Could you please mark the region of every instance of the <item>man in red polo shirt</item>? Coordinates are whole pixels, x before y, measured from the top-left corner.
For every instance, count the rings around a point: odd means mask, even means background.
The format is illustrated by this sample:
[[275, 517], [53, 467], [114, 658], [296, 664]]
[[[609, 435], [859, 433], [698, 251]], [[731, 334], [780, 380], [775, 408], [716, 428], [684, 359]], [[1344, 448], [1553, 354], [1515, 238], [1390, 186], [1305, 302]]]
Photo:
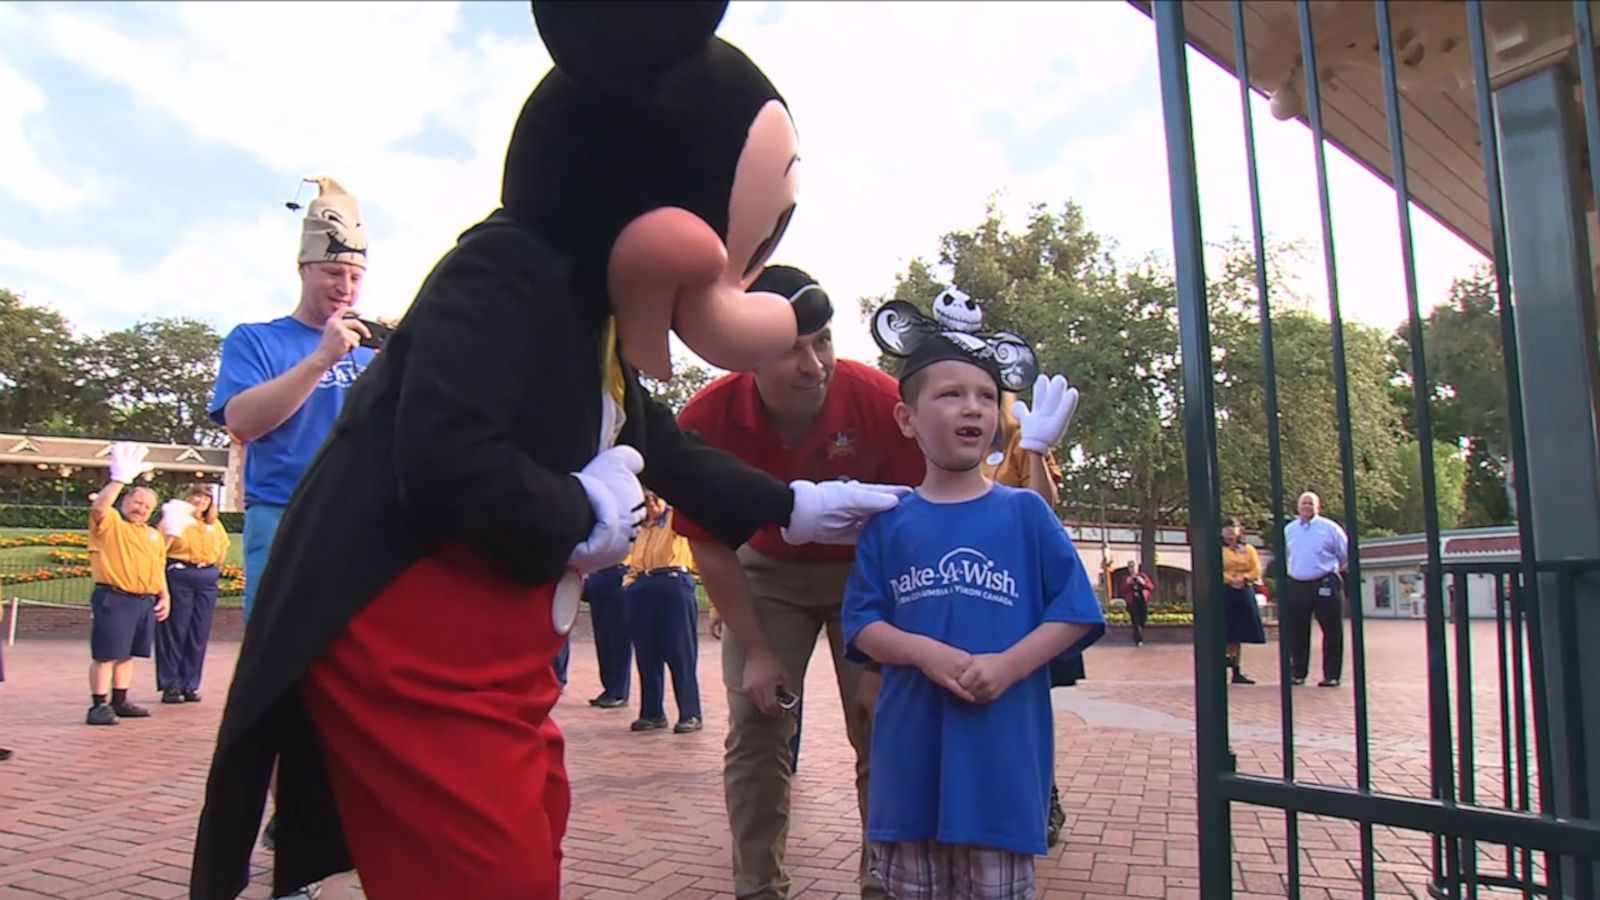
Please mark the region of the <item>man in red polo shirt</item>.
[[[762, 647], [739, 646], [731, 624], [721, 644], [730, 720], [725, 759], [725, 789], [733, 847], [735, 891], [738, 898], [786, 898], [791, 882], [782, 865], [789, 821], [790, 739], [796, 724], [776, 703], [778, 686], [799, 697], [819, 633], [827, 631], [851, 742], [856, 753], [858, 802], [865, 821], [870, 719], [851, 710], [860, 695], [874, 696], [878, 676], [845, 659], [840, 620], [844, 589], [854, 558], [854, 546], [787, 544], [776, 526], [760, 531], [735, 553], [680, 515], [674, 529], [688, 538], [709, 597], [728, 616], [750, 608], [767, 640]], [[709, 385], [693, 397], [679, 416], [680, 428], [783, 481], [852, 479], [864, 482], [915, 486], [924, 476], [924, 459], [915, 442], [899, 433], [892, 414], [899, 397], [896, 379], [864, 363], [835, 359], [830, 326], [832, 307], [827, 295], [806, 272], [787, 266], [768, 266], [750, 289], [788, 296], [795, 309], [800, 336], [787, 354], [752, 372], [730, 374]], [[864, 852], [860, 872], [863, 898], [886, 897], [882, 887], [868, 872]], [[725, 601], [743, 595], [750, 605]]]

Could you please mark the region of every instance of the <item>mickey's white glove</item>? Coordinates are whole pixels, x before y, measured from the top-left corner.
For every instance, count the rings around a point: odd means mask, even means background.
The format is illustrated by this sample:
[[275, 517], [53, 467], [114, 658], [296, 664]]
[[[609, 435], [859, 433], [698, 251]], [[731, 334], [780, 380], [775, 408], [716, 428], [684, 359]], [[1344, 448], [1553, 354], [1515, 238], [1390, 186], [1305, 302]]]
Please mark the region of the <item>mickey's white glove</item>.
[[585, 490], [596, 518], [596, 524], [589, 537], [575, 548], [569, 560], [569, 565], [585, 575], [619, 563], [626, 559], [645, 516], [643, 488], [637, 477], [645, 465], [637, 449], [624, 445], [601, 452], [581, 472], [573, 473]]
[[794, 505], [789, 526], [781, 530], [787, 543], [798, 545], [813, 543], [850, 545], [855, 543], [867, 520], [877, 513], [894, 508], [903, 496], [912, 492], [910, 487], [840, 481], [814, 482], [798, 480], [789, 484], [794, 493]]
[[126, 485], [131, 484], [140, 475], [153, 470], [153, 464], [145, 462], [149, 449], [141, 444], [125, 442], [120, 442], [112, 445], [109, 456], [110, 480]]
[[1075, 388], [1069, 388], [1066, 378], [1060, 374], [1050, 377], [1039, 374], [1033, 388], [1033, 407], [1031, 411], [1026, 403], [1018, 399], [1012, 407], [1020, 426], [1020, 449], [1046, 455], [1065, 435], [1079, 400], [1079, 391]]
[[192, 504], [183, 499], [174, 499], [164, 504], [161, 508], [160, 527], [163, 533], [173, 537], [181, 536], [184, 530], [195, 522], [195, 510]]

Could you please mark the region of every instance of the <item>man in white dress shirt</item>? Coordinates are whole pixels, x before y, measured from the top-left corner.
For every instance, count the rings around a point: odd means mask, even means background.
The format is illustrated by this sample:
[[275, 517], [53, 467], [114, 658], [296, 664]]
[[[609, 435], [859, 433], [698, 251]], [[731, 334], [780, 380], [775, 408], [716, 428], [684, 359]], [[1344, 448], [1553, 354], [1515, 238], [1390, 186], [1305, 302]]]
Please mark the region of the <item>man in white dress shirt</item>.
[[1336, 687], [1340, 684], [1343, 656], [1342, 606], [1344, 588], [1342, 574], [1348, 564], [1348, 538], [1339, 524], [1320, 515], [1320, 497], [1309, 490], [1298, 498], [1299, 516], [1285, 526], [1288, 583], [1283, 597], [1282, 620], [1290, 650], [1291, 673], [1294, 685], [1303, 685], [1308, 675], [1311, 638], [1311, 620], [1315, 618], [1322, 633], [1322, 687]]

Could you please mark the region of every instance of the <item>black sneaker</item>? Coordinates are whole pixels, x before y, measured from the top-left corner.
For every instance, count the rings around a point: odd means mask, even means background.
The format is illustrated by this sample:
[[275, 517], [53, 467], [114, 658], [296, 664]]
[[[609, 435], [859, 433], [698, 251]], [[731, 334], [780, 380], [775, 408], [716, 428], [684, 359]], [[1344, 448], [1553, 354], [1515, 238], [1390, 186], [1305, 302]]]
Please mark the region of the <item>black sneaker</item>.
[[1047, 846], [1055, 846], [1059, 841], [1060, 833], [1065, 823], [1065, 815], [1060, 800], [1059, 788], [1052, 785], [1047, 833]]
[[1318, 683], [1318, 687], [1333, 688], [1339, 687], [1340, 683], [1340, 678], [1323, 679]]
[[612, 709], [621, 707], [626, 705], [626, 699], [614, 697], [604, 693], [588, 701], [591, 706], [603, 709]]
[[685, 734], [700, 731], [703, 727], [703, 722], [701, 716], [690, 716], [677, 723], [673, 730], [676, 734]]
[[631, 723], [630, 730], [634, 732], [641, 732], [665, 729], [668, 724], [666, 717], [654, 718], [641, 718]]
[[112, 704], [112, 708], [115, 714], [120, 718], [126, 718], [149, 717], [151, 714], [149, 710], [130, 702], [125, 701], [120, 704]]
[[1291, 683], [1296, 686], [1300, 686], [1305, 684], [1306, 680], [1304, 677], [1294, 677]]
[[1250, 678], [1239, 671], [1235, 671], [1231, 680], [1233, 684], [1248, 685], [1253, 685], [1257, 683], [1255, 680]]
[[275, 813], [267, 822], [262, 834], [260, 842], [262, 849], [268, 852], [275, 852]]
[[195, 691], [186, 691], [182, 692], [183, 702], [194, 703], [201, 702], [201, 695]]
[[13, 755], [13, 751], [6, 748], [0, 748], [0, 761], [9, 760]]
[[86, 725], [114, 725], [119, 724], [119, 719], [116, 713], [110, 705], [101, 703], [92, 706], [88, 712], [86, 719]]
[[184, 702], [184, 698], [183, 694], [180, 690], [173, 688], [169, 688], [162, 692], [161, 702], [164, 704], [180, 704]]

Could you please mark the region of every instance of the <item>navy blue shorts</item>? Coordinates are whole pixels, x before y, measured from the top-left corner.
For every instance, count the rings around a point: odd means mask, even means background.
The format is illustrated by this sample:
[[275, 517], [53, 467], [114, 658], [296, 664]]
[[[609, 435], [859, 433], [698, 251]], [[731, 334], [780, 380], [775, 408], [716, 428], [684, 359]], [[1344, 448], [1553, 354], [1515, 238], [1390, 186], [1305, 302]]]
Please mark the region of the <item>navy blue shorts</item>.
[[98, 583], [90, 597], [93, 616], [90, 641], [92, 658], [96, 661], [116, 661], [133, 657], [150, 658], [155, 627], [154, 608], [158, 598], [148, 595], [132, 595]]

